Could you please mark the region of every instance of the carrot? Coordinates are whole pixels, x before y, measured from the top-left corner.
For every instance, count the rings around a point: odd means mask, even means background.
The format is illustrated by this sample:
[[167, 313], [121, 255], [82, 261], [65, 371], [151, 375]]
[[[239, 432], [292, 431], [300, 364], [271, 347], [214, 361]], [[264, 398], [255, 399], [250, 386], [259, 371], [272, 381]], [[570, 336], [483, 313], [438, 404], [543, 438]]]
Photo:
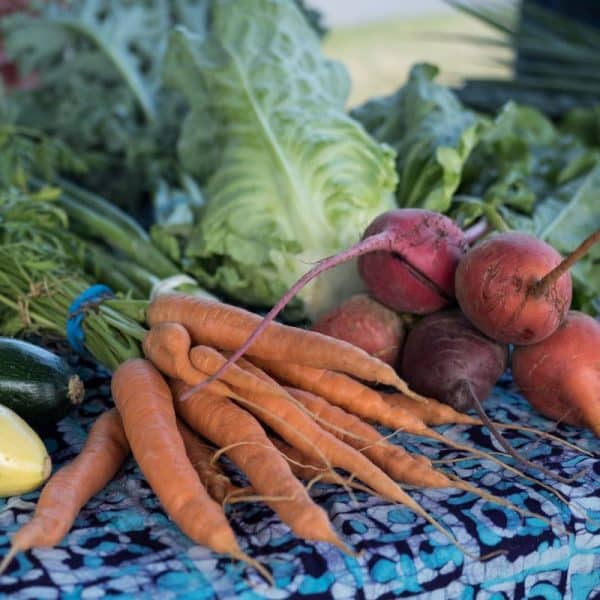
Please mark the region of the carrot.
[[[434, 426], [450, 424], [486, 425], [480, 419], [457, 411], [450, 406], [431, 398], [426, 398], [422, 401], [417, 401], [398, 392], [396, 393], [380, 393], [385, 402], [392, 406], [398, 406], [407, 410], [418, 417], [428, 426]], [[591, 456], [592, 453], [549, 432], [519, 424], [509, 424], [493, 421], [493, 425], [499, 429], [514, 430], [530, 433], [540, 437], [550, 439], [559, 444]]]
[[[256, 492], [264, 496], [264, 500], [296, 534], [301, 538], [331, 543], [347, 553], [352, 553], [335, 534], [325, 511], [314, 503], [302, 485], [293, 475], [287, 463], [270, 441], [262, 427], [254, 417], [226, 398], [202, 390], [191, 395], [184, 401], [175, 401], [175, 407], [181, 418], [194, 430], [224, 450], [231, 460], [245, 473]], [[190, 388], [180, 381], [172, 381], [171, 386], [177, 400]]]
[[147, 309], [147, 321], [151, 327], [166, 322], [176, 322], [181, 324], [189, 331], [194, 343], [236, 351], [211, 379], [217, 379], [229, 364], [234, 362], [247, 350], [250, 355], [275, 360], [285, 356], [287, 360], [316, 367], [323, 367], [348, 373], [365, 380], [391, 385], [410, 396], [420, 397], [412, 392], [391, 366], [348, 343], [319, 333], [277, 323], [270, 323], [257, 339], [251, 337], [255, 328], [259, 326], [262, 320], [260, 316], [235, 306], [182, 294], [164, 294], [155, 298]]
[[[232, 386], [255, 393], [262, 393], [279, 396], [287, 399], [287, 394], [278, 385], [274, 385], [259, 378], [233, 363], [228, 370], [222, 374], [222, 380]], [[189, 358], [193, 367], [198, 370], [210, 375], [214, 374], [226, 363], [227, 359], [218, 351], [208, 346], [196, 345], [189, 351]]]
[[[361, 480], [382, 496], [397, 502], [414, 506], [414, 501], [387, 475], [365, 456], [321, 427], [303, 410], [291, 402], [283, 401], [277, 397], [260, 394], [251, 394], [247, 392], [243, 395], [248, 402], [247, 409], [281, 436], [284, 440], [307, 456], [322, 462], [324, 466], [331, 466], [344, 469]], [[247, 363], [244, 359], [240, 359], [240, 363], [260, 377], [260, 369]], [[235, 392], [242, 396], [242, 391], [234, 387]]]
[[[274, 401], [266, 396], [247, 396], [249, 411], [259, 415], [260, 419], [276, 431], [292, 446], [315, 465], [314, 461], [323, 468], [330, 465], [342, 468], [368, 485], [373, 493], [378, 493], [383, 497], [406, 506], [425, 519], [446, 536], [465, 554], [472, 556], [426, 511], [407, 494], [383, 471], [357, 450], [338, 439], [312, 421], [308, 415], [293, 404]], [[243, 367], [275, 384], [276, 382], [242, 357], [238, 362]], [[428, 476], [441, 485], [443, 474]], [[445, 479], [444, 483], [449, 484], [449, 480]]]
[[291, 446], [282, 440], [274, 437], [269, 437], [272, 443], [288, 462], [291, 470], [295, 476], [302, 480], [311, 481], [316, 479], [325, 483], [336, 484], [340, 484], [340, 478], [334, 474], [328, 469], [319, 465], [314, 461], [302, 454], [298, 449]]
[[[435, 488], [452, 487], [452, 484], [444, 474], [435, 470], [428, 459], [423, 456], [413, 456], [400, 447], [391, 443], [374, 428], [357, 417], [329, 403], [325, 400], [307, 391], [293, 388], [286, 388], [289, 393], [312, 413], [316, 414], [328, 423], [332, 423], [359, 435], [364, 442], [353, 436], [343, 436], [341, 441], [359, 450], [367, 457], [395, 480], [411, 485]], [[333, 435], [340, 435], [333, 430]]]
[[116, 409], [111, 409], [100, 416], [93, 425], [80, 453], [74, 460], [54, 474], [45, 485], [40, 496], [32, 519], [17, 531], [11, 539], [11, 549], [0, 565], [0, 574], [4, 571], [17, 552], [25, 551], [35, 547], [49, 547], [58, 544], [69, 531], [82, 507], [113, 478], [129, 453], [129, 447], [120, 417]]
[[554, 488], [526, 475], [520, 470], [481, 450], [451, 440], [427, 426], [418, 418], [399, 406], [390, 406], [384, 401], [379, 393], [344, 374], [321, 369], [317, 369], [282, 361], [269, 361], [253, 358], [252, 362], [279, 379], [295, 387], [303, 389], [322, 397], [331, 403], [351, 413], [393, 429], [433, 439], [454, 448], [491, 461], [519, 476], [536, 483], [551, 492], [563, 502], [568, 503], [563, 495]]
[[450, 406], [432, 398], [428, 398], [421, 402], [416, 401], [409, 397], [401, 393], [381, 393], [380, 395], [385, 402], [392, 407], [396, 406], [408, 411], [417, 417], [427, 425], [432, 426], [436, 426], [446, 424], [461, 424], [482, 425], [481, 420], [461, 412], [457, 411]]
[[[296, 401], [300, 403], [313, 418], [319, 419], [320, 425], [327, 431], [348, 445], [360, 451], [395, 480], [425, 487], [447, 487], [450, 481], [440, 473], [434, 471], [430, 461], [423, 456], [412, 456], [401, 448], [392, 444], [375, 429], [354, 415], [305, 390], [288, 387], [284, 388]], [[242, 358], [238, 363], [270, 383], [275, 384], [268, 374]]]
[[168, 386], [162, 376], [149, 361], [142, 359], [130, 359], [120, 365], [114, 373], [111, 386], [114, 400], [121, 415], [124, 428], [134, 456], [143, 474], [169, 516], [187, 536], [197, 543], [205, 545], [217, 552], [226, 554], [249, 563], [267, 577], [264, 567], [242, 552], [220, 505], [209, 496], [186, 454], [184, 443], [178, 431], [172, 397]]
[[389, 406], [382, 398], [379, 393], [344, 374], [325, 369], [319, 369], [285, 361], [269, 361], [252, 357], [251, 362], [258, 366], [277, 379], [285, 382], [294, 387], [306, 390], [324, 398], [331, 403], [345, 410], [368, 420], [375, 420], [379, 423], [394, 429], [399, 429], [418, 435], [427, 435], [430, 431], [434, 434], [419, 418], [402, 408]]
[[203, 382], [207, 383], [207, 389], [213, 393], [227, 396], [232, 393], [229, 387], [219, 380], [208, 383], [209, 375], [193, 367], [189, 358], [191, 346], [191, 339], [187, 329], [178, 323], [166, 322], [152, 327], [145, 336], [142, 345], [144, 355], [162, 373], [172, 378], [181, 380], [190, 385], [196, 385]]
[[223, 472], [213, 461], [216, 454], [216, 450], [212, 449], [198, 438], [198, 436], [187, 427], [184, 422], [178, 419], [177, 425], [185, 446], [186, 452], [191, 463], [198, 474], [202, 483], [207, 490], [210, 496], [216, 501], [222, 504], [230, 497], [246, 493], [249, 489], [239, 487], [233, 484], [229, 478]]

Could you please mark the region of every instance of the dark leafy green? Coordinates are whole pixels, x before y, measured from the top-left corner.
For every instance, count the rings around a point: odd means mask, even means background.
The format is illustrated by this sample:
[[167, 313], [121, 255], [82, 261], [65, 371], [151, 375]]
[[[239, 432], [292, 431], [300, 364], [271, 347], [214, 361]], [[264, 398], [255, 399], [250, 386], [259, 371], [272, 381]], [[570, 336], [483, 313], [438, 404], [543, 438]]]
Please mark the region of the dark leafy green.
[[449, 209], [452, 197], [461, 180], [463, 167], [473, 148], [486, 128], [486, 120], [465, 108], [450, 90], [434, 82], [438, 70], [434, 65], [423, 64], [414, 66], [406, 84], [392, 95], [372, 100], [354, 110], [352, 116], [358, 119], [375, 138], [392, 146], [396, 151], [396, 163], [399, 179], [396, 195], [399, 206], [406, 207], [421, 206], [432, 210], [445, 211]]
[[[569, 114], [560, 128], [535, 108], [510, 102], [504, 105], [493, 118], [481, 117], [464, 107], [452, 92], [433, 81], [436, 69], [421, 64], [413, 69], [409, 81], [392, 96], [368, 102], [353, 113], [378, 140], [387, 142], [396, 149], [399, 180], [397, 199], [399, 205], [428, 208], [448, 213], [465, 226], [484, 216], [495, 229], [516, 229], [529, 232], [547, 241], [563, 254], [572, 250], [589, 234], [600, 228], [600, 120], [598, 108], [580, 109]], [[600, 248], [594, 248], [572, 271], [575, 282], [575, 307], [593, 312], [593, 302], [600, 289]]]
[[[147, 0], [140, 2], [125, 0], [31, 0], [31, 12], [20, 12], [2, 20], [2, 28], [7, 55], [15, 61], [23, 75], [35, 73], [36, 84], [33, 89], [13, 90], [7, 101], [21, 123], [59, 137], [76, 150], [87, 155], [91, 168], [79, 179], [82, 183], [147, 220], [150, 211], [143, 205], [161, 180], [179, 183], [179, 169], [175, 149], [185, 103], [179, 95], [161, 86], [162, 62], [169, 34], [178, 24], [198, 33], [206, 31], [211, 0]], [[324, 32], [319, 13], [300, 2], [301, 7], [316, 30]]]

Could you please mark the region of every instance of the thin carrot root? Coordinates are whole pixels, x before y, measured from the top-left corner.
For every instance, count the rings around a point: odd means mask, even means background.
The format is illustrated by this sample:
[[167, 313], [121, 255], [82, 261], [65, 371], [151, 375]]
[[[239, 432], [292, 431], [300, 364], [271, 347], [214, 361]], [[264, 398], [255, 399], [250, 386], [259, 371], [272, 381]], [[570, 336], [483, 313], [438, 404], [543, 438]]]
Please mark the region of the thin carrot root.
[[[449, 478], [454, 482], [452, 487], [475, 494], [483, 499], [510, 509], [526, 517], [531, 517], [546, 523], [552, 530], [554, 526], [550, 519], [540, 514], [519, 507], [507, 500], [473, 486], [467, 482], [451, 474], [447, 474]], [[565, 527], [560, 527], [560, 529], [563, 533], [567, 533]]]
[[577, 445], [549, 432], [528, 426], [516, 424], [509, 424], [493, 421], [494, 426], [500, 429], [503, 429], [521, 431], [531, 433], [540, 437], [549, 439], [563, 446], [591, 457], [597, 456], [594, 453]]
[[0, 577], [4, 573], [12, 561], [15, 557], [17, 553], [25, 550], [28, 548], [20, 548], [15, 545], [11, 545], [10, 549], [6, 555], [0, 563]]
[[[428, 436], [439, 441], [444, 444], [458, 450], [464, 451], [473, 456], [477, 456], [495, 463], [504, 469], [528, 481], [545, 489], [570, 508], [572, 503], [560, 492], [555, 488], [537, 479], [527, 475], [518, 469], [495, 457], [490, 453], [455, 442], [446, 438], [432, 430], [432, 434]], [[470, 457], [465, 457], [462, 459], [458, 459], [453, 462], [460, 462], [463, 460], [470, 460]], [[591, 523], [591, 518], [580, 513], [582, 517], [587, 519]], [[433, 461], [439, 464], [441, 461]]]
[[288, 462], [292, 471], [297, 478], [304, 480], [311, 480], [317, 477], [325, 483], [336, 484], [340, 482], [341, 477], [334, 472], [324, 468], [301, 453], [298, 449], [293, 447], [281, 440], [271, 437], [270, 440]]
[[269, 585], [274, 586], [275, 584], [274, 578], [269, 570], [257, 560], [252, 558], [241, 550], [237, 552], [229, 554], [234, 559], [239, 560], [245, 563], [256, 570], [269, 584]]

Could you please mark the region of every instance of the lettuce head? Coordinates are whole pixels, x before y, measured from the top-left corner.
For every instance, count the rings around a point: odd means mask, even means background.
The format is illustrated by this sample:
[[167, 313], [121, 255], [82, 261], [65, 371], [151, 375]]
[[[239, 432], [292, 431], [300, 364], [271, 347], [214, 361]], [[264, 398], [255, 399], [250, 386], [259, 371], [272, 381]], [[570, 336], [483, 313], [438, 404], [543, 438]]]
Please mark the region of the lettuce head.
[[[317, 37], [293, 2], [282, 0], [215, 0], [211, 5], [208, 30], [202, 36], [180, 28], [171, 35], [165, 63], [165, 82], [185, 96], [190, 109], [184, 121], [178, 147], [181, 165], [201, 183], [205, 202], [182, 250], [184, 264], [202, 283], [237, 301], [251, 306], [270, 306], [316, 261], [357, 242], [368, 223], [378, 214], [394, 206], [393, 192], [396, 184], [393, 149], [372, 139], [360, 124], [345, 112], [350, 80], [343, 66], [324, 57]], [[346, 265], [323, 274], [300, 293], [295, 305], [305, 316], [314, 317], [360, 288], [355, 265]]]

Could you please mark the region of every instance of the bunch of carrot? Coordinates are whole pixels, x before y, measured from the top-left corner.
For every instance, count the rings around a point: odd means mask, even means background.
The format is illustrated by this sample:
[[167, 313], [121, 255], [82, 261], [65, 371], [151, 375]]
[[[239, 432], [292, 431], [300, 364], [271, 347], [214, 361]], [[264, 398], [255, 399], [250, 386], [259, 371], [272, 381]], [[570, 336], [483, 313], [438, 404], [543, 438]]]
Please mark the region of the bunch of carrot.
[[[146, 317], [149, 328], [142, 345], [145, 357], [127, 359], [113, 372], [112, 391], [116, 408], [104, 413], [93, 426], [79, 457], [52, 476], [44, 487], [33, 518], [12, 537], [10, 553], [0, 565], [0, 574], [18, 551], [57, 544], [68, 531], [82, 506], [112, 479], [131, 450], [143, 474], [173, 521], [195, 542], [253, 565], [268, 579], [269, 572], [242, 551], [222, 507], [230, 502], [258, 500], [265, 501], [300, 538], [331, 543], [347, 553], [353, 552], [336, 534], [325, 511], [312, 500], [302, 480], [321, 480], [367, 491], [404, 505], [423, 517], [467, 554], [454, 537], [402, 489], [401, 484], [430, 488], [459, 488], [506, 505], [523, 515], [533, 515], [434, 467], [425, 456], [413, 456], [378, 432], [368, 421], [431, 438], [497, 461], [495, 457], [448, 440], [429, 426], [451, 422], [472, 424], [478, 421], [432, 399], [423, 398], [412, 392], [390, 366], [352, 345], [318, 333], [272, 322], [248, 349], [246, 355], [216, 377], [229, 358], [261, 321], [260, 316], [223, 303], [180, 294], [159, 295], [148, 307]], [[223, 453], [246, 475], [251, 487], [239, 488], [218, 468], [218, 458]], [[397, 395], [381, 394], [364, 382], [383, 383], [398, 389]]]

